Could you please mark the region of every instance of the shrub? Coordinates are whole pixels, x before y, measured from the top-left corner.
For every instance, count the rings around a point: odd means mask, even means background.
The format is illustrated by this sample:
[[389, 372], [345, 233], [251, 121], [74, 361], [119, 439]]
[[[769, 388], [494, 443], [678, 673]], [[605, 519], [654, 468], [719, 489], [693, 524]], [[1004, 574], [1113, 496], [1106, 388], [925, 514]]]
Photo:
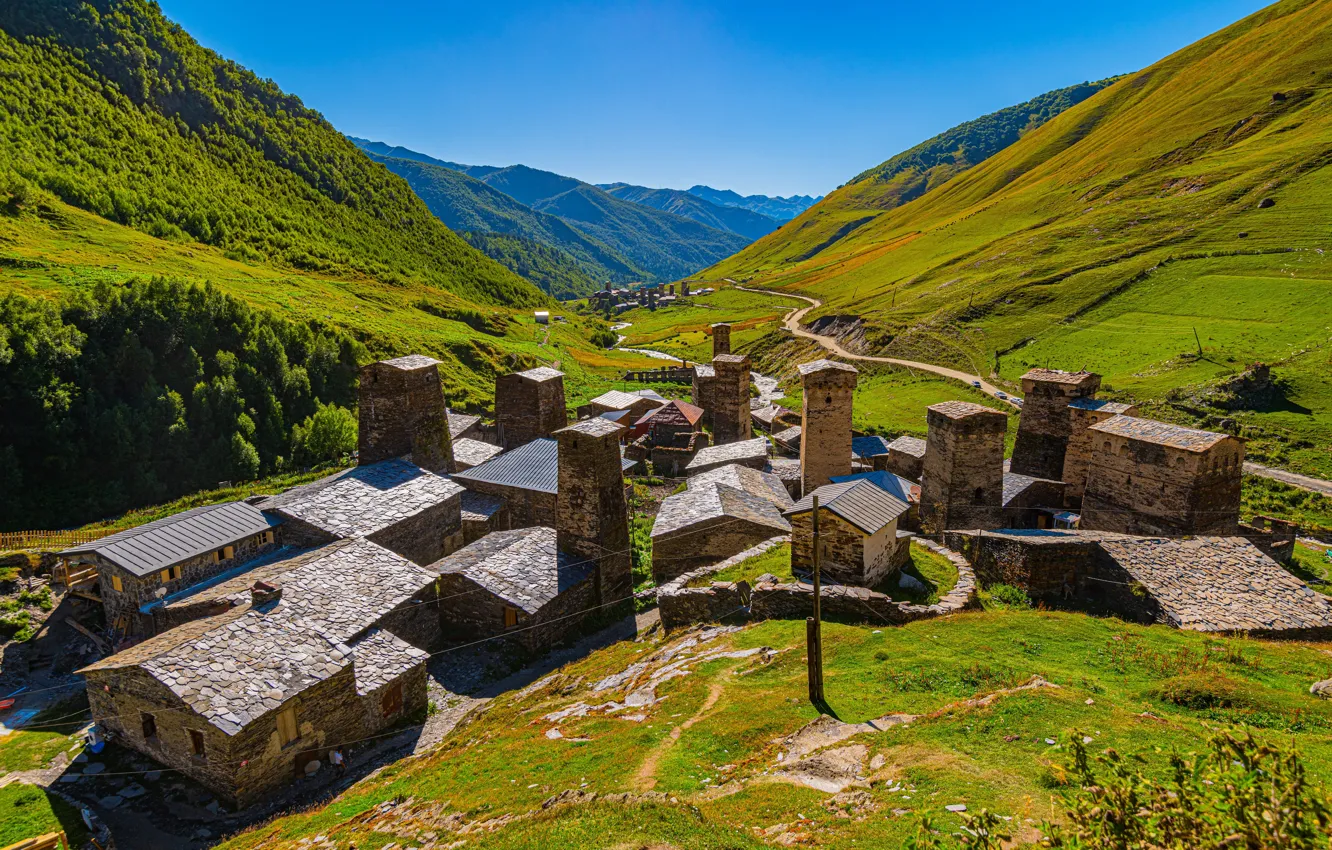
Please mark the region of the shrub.
[[357, 449], [358, 425], [356, 417], [345, 408], [332, 404], [318, 406], [316, 412], [294, 427], [292, 437], [293, 452], [299, 463], [314, 465], [325, 462], [338, 460]]
[[18, 602], [22, 605], [36, 607], [43, 611], [53, 610], [54, 602], [49, 586], [44, 586], [36, 591], [23, 590], [18, 595]]
[[1170, 678], [1159, 684], [1151, 693], [1155, 697], [1181, 707], [1198, 710], [1214, 708], [1235, 708], [1250, 705], [1253, 701], [1243, 684], [1211, 671], [1191, 673]]
[[1197, 848], [1243, 848], [1247, 850], [1312, 850], [1327, 847], [1327, 834], [1332, 828], [1332, 804], [1325, 792], [1310, 785], [1297, 752], [1291, 747], [1259, 743], [1251, 734], [1222, 731], [1211, 735], [1206, 753], [1170, 756], [1170, 775], [1165, 780], [1148, 775], [1144, 759], [1127, 759], [1111, 748], [1095, 758], [1101, 772], [1094, 769], [1078, 731], [1072, 735], [1070, 769], [1080, 787], [1066, 813], [1067, 826], [1044, 824], [1044, 846], [1085, 850], [1162, 847]]
[[1027, 593], [1020, 588], [1005, 584], [996, 584], [987, 589], [991, 600], [1006, 607], [1027, 608], [1031, 607], [1031, 601]]

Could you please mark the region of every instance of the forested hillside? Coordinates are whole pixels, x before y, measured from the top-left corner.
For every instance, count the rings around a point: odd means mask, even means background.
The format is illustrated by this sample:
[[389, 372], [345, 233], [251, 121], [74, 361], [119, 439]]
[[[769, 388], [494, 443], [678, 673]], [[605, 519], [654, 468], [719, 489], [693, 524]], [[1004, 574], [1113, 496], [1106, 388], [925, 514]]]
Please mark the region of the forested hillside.
[[[384, 143], [352, 138], [366, 152], [452, 169], [474, 178], [532, 210], [558, 218], [578, 232], [607, 247], [640, 273], [642, 279], [664, 281], [685, 277], [743, 248], [752, 239], [672, 213], [617, 198], [600, 188], [574, 178], [521, 165], [502, 167], [465, 165], [436, 159], [404, 148], [388, 146]], [[439, 192], [431, 171], [400, 169], [423, 197]], [[529, 232], [519, 234], [553, 244]], [[612, 281], [625, 279], [617, 274], [611, 274]], [[564, 244], [554, 245], [567, 251]]]
[[712, 227], [738, 234], [752, 240], [759, 238], [775, 230], [781, 224], [772, 218], [741, 207], [719, 206], [703, 198], [685, 191], [668, 189], [656, 189], [620, 183], [599, 186], [617, 198], [682, 216]]
[[7, 185], [35, 184], [70, 204], [156, 236], [217, 246], [239, 260], [260, 259], [301, 270], [372, 276], [388, 282], [420, 282], [475, 302], [522, 306], [546, 301], [537, 289], [473, 249], [437, 221], [403, 181], [369, 160], [319, 115], [271, 83], [205, 49], [146, 0], [7, 0], [0, 8], [0, 168]]
[[[1251, 454], [1324, 474], [1332, 472], [1332, 394], [1328, 387], [1328, 315], [1332, 314], [1332, 230], [1332, 69], [1332, 3], [1295, 0], [1274, 5], [1115, 83], [1064, 111], [988, 158], [904, 204], [892, 192], [928, 150], [897, 159], [908, 167], [886, 181], [870, 175], [835, 192], [794, 222], [706, 272], [706, 276], [798, 289], [826, 302], [819, 314], [851, 315], [864, 320], [857, 334], [874, 352], [952, 364], [1013, 381], [1032, 364], [1094, 369], [1117, 391], [1158, 406], [1157, 413], [1243, 432]], [[1270, 364], [1281, 383], [1265, 400], [1211, 405], [1206, 399], [1226, 396], [1225, 383], [1255, 360]]]
[[[367, 151], [367, 155], [405, 179], [434, 215], [476, 247], [557, 298], [583, 297], [607, 281], [626, 282], [642, 279], [646, 274], [628, 262], [621, 254], [557, 218], [525, 206], [512, 197], [458, 170], [424, 161], [427, 157], [412, 159], [390, 157]], [[512, 238], [502, 240], [471, 235], [467, 233], [501, 234]], [[526, 245], [539, 245], [543, 250], [529, 254]]]

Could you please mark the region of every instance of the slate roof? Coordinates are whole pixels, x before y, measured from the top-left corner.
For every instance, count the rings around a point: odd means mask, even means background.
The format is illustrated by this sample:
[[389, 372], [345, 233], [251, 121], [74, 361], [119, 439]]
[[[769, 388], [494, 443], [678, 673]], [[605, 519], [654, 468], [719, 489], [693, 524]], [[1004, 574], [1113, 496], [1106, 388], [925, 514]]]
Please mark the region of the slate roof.
[[889, 443], [889, 449], [899, 451], [918, 458], [923, 458], [926, 450], [926, 441], [922, 439], [910, 436], [903, 435]]
[[1038, 368], [1030, 370], [1022, 376], [1021, 380], [1028, 380], [1074, 386], [1079, 385], [1094, 377], [1094, 374], [1086, 371], [1070, 372], [1060, 370], [1042, 369]]
[[695, 376], [706, 379], [715, 377], [715, 369], [711, 364], [699, 363], [694, 364]]
[[417, 354], [412, 354], [396, 358], [380, 361], [381, 364], [404, 370], [413, 370], [433, 365], [437, 365], [441, 362], [425, 355]]
[[785, 446], [799, 449], [801, 442], [802, 426], [797, 425], [783, 430], [773, 435], [773, 440], [778, 442]]
[[701, 408], [683, 401], [672, 400], [639, 418], [636, 424], [673, 424], [689, 426], [693, 426], [698, 423], [704, 412]]
[[890, 443], [885, 437], [874, 435], [852, 437], [852, 451], [853, 457], [867, 459], [888, 454]]
[[464, 492], [461, 498], [462, 520], [467, 521], [484, 521], [488, 519], [504, 507], [504, 501], [496, 497], [474, 491], [469, 490]]
[[1107, 399], [1085, 398], [1073, 399], [1067, 407], [1079, 409], [1102, 411], [1114, 414], [1125, 414], [1134, 407], [1125, 403], [1111, 401]]
[[770, 426], [779, 409], [777, 405], [769, 404], [766, 406], [755, 408], [751, 410], [751, 415], [754, 420], [768, 426]]
[[562, 378], [565, 374], [555, 369], [547, 366], [543, 366], [516, 373], [526, 380], [537, 382], [543, 382], [557, 378]]
[[1118, 415], [1091, 426], [1088, 430], [1125, 437], [1129, 439], [1166, 446], [1192, 452], [1202, 452], [1231, 437], [1226, 434], [1193, 429], [1153, 420], [1123, 415]]
[[976, 403], [961, 401], [949, 401], [928, 406], [928, 410], [941, 414], [951, 419], [960, 419], [978, 415], [991, 415], [1006, 416], [1002, 412]]
[[539, 438], [502, 454], [479, 466], [456, 473], [451, 477], [460, 482], [478, 481], [548, 493], [556, 493], [558, 489], [558, 441], [551, 438]]
[[837, 484], [862, 480], [867, 480], [884, 490], [890, 495], [904, 502], [918, 502], [920, 495], [920, 485], [887, 471], [871, 471], [842, 476], [831, 477], [831, 483]]
[[688, 487], [691, 489], [712, 484], [724, 484], [772, 502], [783, 510], [792, 504], [792, 500], [780, 477], [772, 473], [758, 470], [736, 464], [730, 464], [700, 473], [688, 479]]
[[555, 530], [543, 526], [491, 533], [432, 565], [431, 569], [440, 574], [457, 574], [465, 577], [506, 602], [533, 615], [560, 594], [588, 579], [595, 571], [595, 562], [557, 550]]
[[429, 659], [429, 654], [385, 630], [375, 629], [348, 646], [353, 651], [357, 695], [367, 695], [389, 684], [416, 666], [424, 663]]
[[721, 464], [767, 458], [769, 445], [766, 438], [759, 437], [751, 439], [719, 445], [710, 446], [699, 451], [686, 467], [686, 471], [693, 470], [702, 470]]
[[1179, 628], [1203, 631], [1284, 630], [1332, 627], [1332, 601], [1312, 590], [1243, 538], [1203, 537], [1180, 539], [1119, 537], [1100, 540], [1100, 547], [1144, 587], [1160, 605], [1170, 624]]
[[[1063, 482], [1052, 482], [1047, 479], [1005, 471], [1003, 475], [1002, 496], [1002, 504], [1006, 506], [1021, 495], [1027, 489], [1038, 483], [1053, 483], [1061, 486]], [[1049, 507], [1060, 507], [1057, 505]]]
[[857, 373], [858, 371], [854, 366], [824, 358], [800, 364], [796, 367], [802, 376], [826, 370], [837, 370]]
[[777, 477], [783, 481], [798, 481], [802, 480], [801, 461], [797, 458], [786, 458], [776, 457], [770, 459], [766, 465], [765, 469], [768, 473]]
[[785, 512], [785, 516], [789, 518], [799, 514], [812, 512], [812, 501], [815, 496], [819, 497], [820, 509], [830, 510], [868, 535], [877, 533], [909, 510], [909, 504], [897, 498], [867, 478], [857, 478], [856, 480], [824, 485], [806, 496]]
[[481, 421], [479, 416], [471, 415], [448, 411], [447, 418], [450, 434], [455, 440], [475, 426]]
[[503, 451], [502, 448], [493, 444], [469, 438], [461, 438], [453, 441], [454, 460], [467, 464], [472, 467], [478, 466], [492, 459]]
[[725, 517], [744, 520], [771, 527], [778, 532], [789, 532], [791, 527], [778, 506], [769, 500], [729, 485], [713, 481], [697, 487], [692, 484], [684, 492], [672, 495], [662, 501], [649, 536], [656, 538], [675, 533], [702, 522]]
[[302, 520], [337, 537], [363, 536], [372, 534], [461, 495], [463, 488], [454, 482], [400, 459], [392, 459], [369, 465], [356, 467], [266, 500], [260, 507]]
[[244, 501], [198, 507], [62, 551], [60, 555], [94, 554], [127, 570], [137, 576], [143, 576], [271, 529], [281, 523], [280, 519], [266, 515], [259, 508]]

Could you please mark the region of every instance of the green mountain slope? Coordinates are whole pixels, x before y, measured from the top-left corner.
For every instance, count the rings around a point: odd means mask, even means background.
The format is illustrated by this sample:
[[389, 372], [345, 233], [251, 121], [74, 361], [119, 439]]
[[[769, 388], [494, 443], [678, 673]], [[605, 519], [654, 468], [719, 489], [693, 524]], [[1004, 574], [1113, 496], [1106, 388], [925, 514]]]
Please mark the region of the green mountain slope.
[[718, 206], [703, 198], [685, 191], [666, 189], [656, 189], [620, 183], [598, 186], [617, 198], [679, 215], [718, 229], [728, 231], [752, 240], [760, 238], [776, 229], [780, 223], [769, 217], [741, 207]]
[[[547, 293], [560, 297], [586, 296], [606, 281], [626, 282], [640, 279], [645, 275], [617, 252], [554, 216], [534, 210], [502, 192], [458, 170], [421, 161], [387, 157], [367, 152], [369, 156], [403, 178], [438, 218], [454, 231], [502, 234], [516, 238], [504, 241], [504, 250], [487, 254], [512, 270], [526, 277], [516, 266], [532, 269], [537, 258], [524, 259], [518, 246], [522, 244], [538, 244], [546, 248], [539, 264], [549, 268], [540, 281], [529, 277]], [[483, 244], [500, 245], [494, 240], [472, 239], [465, 236], [470, 243], [484, 251]]]
[[779, 222], [789, 221], [822, 199], [822, 196], [794, 195], [789, 197], [757, 195], [742, 196], [732, 190], [719, 190], [699, 183], [687, 190], [691, 194], [695, 195], [719, 206], [743, 208], [769, 217]]
[[[965, 366], [1013, 380], [1032, 364], [1096, 369], [1121, 393], [1161, 403], [1163, 412], [1243, 430], [1255, 455], [1332, 472], [1332, 388], [1327, 380], [1332, 269], [1325, 254], [1332, 246], [1332, 63], [1332, 3], [1298, 0], [1276, 4], [1118, 82], [1027, 133], [1008, 147], [906, 204], [881, 208], [894, 183], [869, 179], [849, 184], [791, 223], [705, 273], [805, 291], [826, 301], [821, 313], [863, 316], [869, 347], [880, 352]], [[1256, 359], [1270, 362], [1283, 383], [1262, 409], [1221, 411], [1193, 399]]]
[[369, 160], [316, 113], [269, 82], [203, 48], [145, 0], [11, 0], [0, 8], [0, 140], [0, 166], [70, 204], [157, 236], [215, 246], [240, 258], [261, 258], [292, 269], [357, 274], [434, 286], [479, 303], [529, 305], [547, 300], [536, 288], [477, 252], [439, 223], [401, 180]]

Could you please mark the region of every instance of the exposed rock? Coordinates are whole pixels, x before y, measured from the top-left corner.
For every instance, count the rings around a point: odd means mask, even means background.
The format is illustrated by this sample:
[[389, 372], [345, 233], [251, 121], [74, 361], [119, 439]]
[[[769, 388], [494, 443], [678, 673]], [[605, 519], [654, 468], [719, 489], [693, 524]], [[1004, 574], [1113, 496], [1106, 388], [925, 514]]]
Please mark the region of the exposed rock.
[[1327, 679], [1314, 683], [1310, 688], [1310, 694], [1326, 699], [1332, 699], [1332, 679]]

